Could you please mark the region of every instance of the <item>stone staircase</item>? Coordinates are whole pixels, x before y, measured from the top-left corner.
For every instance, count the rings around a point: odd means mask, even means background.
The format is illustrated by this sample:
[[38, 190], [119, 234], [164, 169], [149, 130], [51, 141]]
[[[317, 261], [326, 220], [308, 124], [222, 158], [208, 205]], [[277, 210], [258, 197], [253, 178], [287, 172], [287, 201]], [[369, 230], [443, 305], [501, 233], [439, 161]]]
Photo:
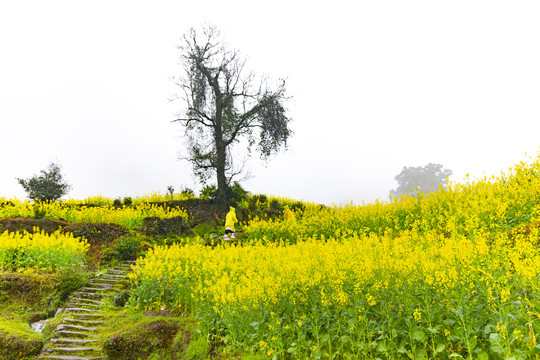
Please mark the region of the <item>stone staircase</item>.
[[55, 359], [60, 360], [104, 360], [108, 358], [101, 349], [101, 345], [97, 340], [100, 327], [106, 322], [100, 310], [101, 305], [104, 299], [117, 294], [119, 285], [127, 281], [127, 275], [135, 261], [126, 261], [126, 262], [90, 280], [88, 284], [79, 291], [72, 294], [64, 309], [65, 316], [61, 324], [57, 326], [52, 338], [49, 343], [45, 345], [41, 353], [35, 360]]

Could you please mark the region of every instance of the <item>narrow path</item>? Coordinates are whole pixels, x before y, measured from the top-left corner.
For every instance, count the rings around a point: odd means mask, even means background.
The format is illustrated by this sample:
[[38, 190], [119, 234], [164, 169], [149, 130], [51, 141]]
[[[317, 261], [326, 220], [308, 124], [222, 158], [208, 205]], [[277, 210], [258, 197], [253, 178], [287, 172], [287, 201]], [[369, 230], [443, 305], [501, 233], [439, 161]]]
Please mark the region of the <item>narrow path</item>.
[[64, 307], [65, 318], [57, 328], [50, 342], [45, 345], [41, 353], [35, 360], [55, 359], [60, 360], [106, 360], [107, 358], [97, 340], [97, 334], [101, 326], [106, 322], [100, 309], [104, 299], [114, 296], [119, 290], [117, 286], [127, 281], [127, 275], [135, 261], [126, 261], [126, 262], [94, 278], [78, 292], [73, 293]]

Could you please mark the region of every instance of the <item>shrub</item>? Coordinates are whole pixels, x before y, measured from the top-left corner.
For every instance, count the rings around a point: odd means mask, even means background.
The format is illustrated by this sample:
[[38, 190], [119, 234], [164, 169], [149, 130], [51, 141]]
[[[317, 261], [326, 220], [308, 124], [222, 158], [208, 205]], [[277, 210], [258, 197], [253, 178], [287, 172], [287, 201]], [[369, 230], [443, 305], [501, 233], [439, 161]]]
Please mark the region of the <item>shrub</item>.
[[229, 199], [232, 204], [236, 206], [238, 204], [248, 197], [248, 192], [244, 189], [241, 186], [238, 182], [234, 182], [234, 184], [233, 185], [229, 187]]
[[283, 210], [283, 206], [280, 204], [278, 200], [274, 199], [272, 200], [271, 200], [269, 204], [270, 208], [270, 210], [277, 211], [281, 211]]
[[34, 219], [41, 219], [45, 217], [47, 213], [46, 208], [42, 206], [41, 205], [39, 202], [35, 202], [33, 205]]
[[125, 305], [128, 301], [130, 297], [130, 291], [124, 291], [114, 296], [113, 301], [114, 305], [118, 307], [124, 307]]
[[120, 198], [116, 198], [115, 200], [114, 198], [113, 205], [116, 206], [121, 206], [122, 204], [122, 200]]
[[194, 191], [191, 189], [187, 187], [186, 187], [182, 189], [181, 194], [182, 195], [185, 197], [190, 198], [194, 197]]
[[59, 302], [65, 302], [72, 293], [80, 289], [88, 283], [88, 278], [86, 273], [70, 271], [60, 273], [56, 287], [57, 292], [59, 296]]
[[46, 170], [41, 170], [41, 175], [35, 175], [31, 178], [27, 179], [23, 179], [17, 178], [18, 182], [24, 189], [30, 200], [49, 201], [56, 201], [68, 193], [71, 187], [65, 180], [61, 172], [61, 166], [51, 161]]
[[185, 358], [192, 360], [199, 359], [203, 359], [207, 358], [210, 352], [210, 345], [204, 336], [199, 336], [198, 338], [191, 341], [185, 353]]
[[124, 197], [123, 201], [123, 205], [128, 206], [132, 205], [133, 201], [131, 197]]
[[306, 208], [305, 207], [304, 203], [300, 202], [301, 201], [296, 201], [296, 202], [291, 205], [290, 206], [290, 210], [298, 212], [298, 211], [302, 211]]
[[202, 189], [200, 193], [200, 197], [203, 199], [208, 200], [215, 200], [217, 192], [217, 188], [216, 185], [205, 185]]
[[139, 254], [140, 248], [140, 240], [136, 238], [132, 237], [126, 237], [121, 239], [115, 247], [117, 258], [121, 260], [135, 260]]
[[174, 217], [162, 219], [158, 217], [147, 217], [143, 219], [143, 224], [141, 228], [141, 232], [147, 235], [167, 236], [183, 234], [190, 233], [191, 229], [188, 223], [183, 217], [179, 216]]

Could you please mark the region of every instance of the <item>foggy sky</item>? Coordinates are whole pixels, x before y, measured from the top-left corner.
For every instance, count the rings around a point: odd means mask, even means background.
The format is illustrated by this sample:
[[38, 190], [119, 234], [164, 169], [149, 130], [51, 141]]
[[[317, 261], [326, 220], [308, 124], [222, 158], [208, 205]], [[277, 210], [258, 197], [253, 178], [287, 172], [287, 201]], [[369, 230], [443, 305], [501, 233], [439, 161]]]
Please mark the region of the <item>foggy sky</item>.
[[371, 202], [378, 198], [387, 199], [389, 190], [397, 187], [394, 178], [404, 166], [421, 166], [436, 162], [453, 171], [451, 180], [459, 181], [468, 173], [474, 176], [497, 174], [539, 150], [540, 84], [540, 3], [533, 1], [512, 2], [492, 1], [452, 1], [303, 2], [203, 1], [199, 2], [151, 1], [23, 1], [0, 3], [0, 152], [3, 158], [0, 170], [0, 197], [26, 197], [15, 177], [27, 178], [45, 168], [50, 161], [59, 161], [73, 190], [67, 196], [80, 199], [99, 194], [111, 197], [134, 196], [155, 191], [165, 193], [168, 185], [201, 189], [188, 163], [177, 160], [183, 145], [180, 125], [171, 122], [182, 108], [181, 102], [169, 101], [179, 92], [171, 78], [182, 71], [177, 49], [182, 35], [191, 27], [211, 23], [220, 29], [229, 46], [247, 58], [247, 68], [272, 79], [286, 78], [292, 131], [288, 151], [278, 154], [265, 166], [255, 157], [248, 163], [252, 178], [242, 185], [250, 191], [324, 203]]

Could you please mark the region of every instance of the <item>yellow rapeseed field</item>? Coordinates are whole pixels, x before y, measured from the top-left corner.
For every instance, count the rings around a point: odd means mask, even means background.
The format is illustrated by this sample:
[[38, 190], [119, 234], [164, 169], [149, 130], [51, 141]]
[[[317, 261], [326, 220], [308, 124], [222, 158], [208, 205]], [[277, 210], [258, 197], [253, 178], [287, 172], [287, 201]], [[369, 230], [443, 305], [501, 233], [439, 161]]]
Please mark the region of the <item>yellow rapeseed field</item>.
[[62, 233], [58, 231], [51, 234], [41, 232], [37, 231], [33, 233], [23, 232], [25, 233], [3, 231], [0, 235], [0, 270], [17, 270], [30, 268], [44, 270], [62, 270], [77, 269], [84, 265], [84, 256], [90, 245], [83, 239], [74, 237], [72, 233]]
[[203, 333], [231, 348], [240, 348], [277, 359], [445, 359], [456, 358], [479, 359], [518, 359], [537, 358], [539, 353], [540, 311], [539, 287], [540, 157], [523, 162], [499, 176], [450, 185], [449, 189], [414, 197], [407, 196], [385, 203], [327, 207], [311, 204], [296, 213], [294, 222], [281, 219], [270, 221], [256, 219], [246, 226], [247, 240], [239, 246], [229, 245], [204, 246], [199, 244], [162, 246], [152, 248], [131, 276], [135, 287], [132, 302], [140, 306], [157, 308], [174, 307], [190, 309], [198, 320]]
[[145, 217], [153, 217], [168, 218], [178, 216], [188, 219], [185, 211], [179, 208], [169, 208], [145, 203], [135, 206], [115, 206], [111, 205], [93, 206], [81, 204], [77, 204], [73, 201], [61, 202], [47, 202], [36, 205], [28, 201], [11, 200], [4, 205], [0, 207], [0, 218], [13, 217], [19, 216], [24, 217], [33, 217], [37, 208], [44, 213], [47, 218], [62, 219], [76, 223], [112, 223], [121, 225], [132, 228], [141, 226]]

